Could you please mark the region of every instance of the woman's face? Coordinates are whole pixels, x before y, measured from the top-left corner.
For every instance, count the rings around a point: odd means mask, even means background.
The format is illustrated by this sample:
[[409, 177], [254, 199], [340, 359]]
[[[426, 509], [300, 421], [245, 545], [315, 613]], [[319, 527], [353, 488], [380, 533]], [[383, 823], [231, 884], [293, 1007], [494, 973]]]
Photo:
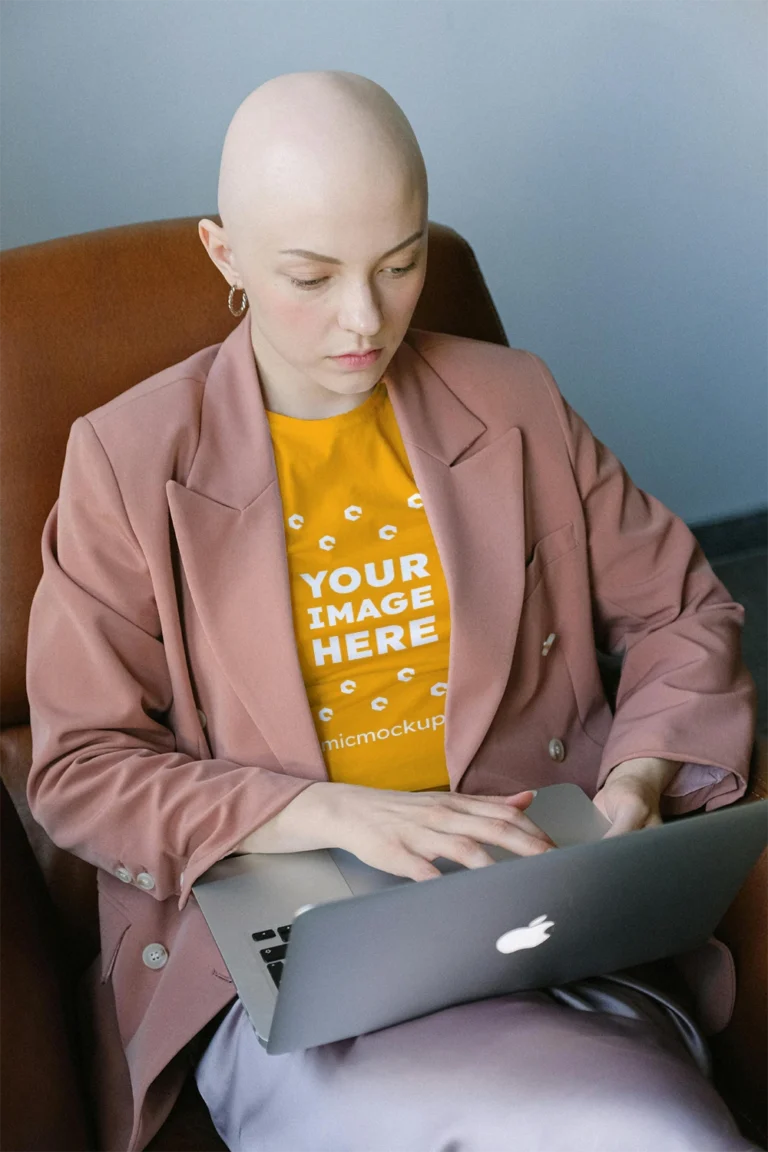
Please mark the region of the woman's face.
[[[319, 186], [270, 201], [269, 211], [260, 214], [257, 226], [239, 240], [237, 258], [239, 278], [248, 296], [253, 347], [267, 406], [295, 415], [330, 414], [356, 406], [348, 399], [371, 389], [382, 375], [405, 335], [424, 284], [427, 258], [427, 211], [423, 196], [406, 174], [382, 171], [361, 181], [348, 180], [343, 187]], [[369, 367], [349, 368], [333, 359], [340, 354], [381, 347], [380, 355]]]

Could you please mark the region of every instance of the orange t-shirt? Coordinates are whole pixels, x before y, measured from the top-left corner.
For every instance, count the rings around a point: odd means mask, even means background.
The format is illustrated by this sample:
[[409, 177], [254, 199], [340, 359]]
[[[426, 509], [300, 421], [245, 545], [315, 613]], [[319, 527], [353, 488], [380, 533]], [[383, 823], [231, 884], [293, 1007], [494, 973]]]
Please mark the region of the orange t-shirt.
[[383, 378], [365, 402], [347, 413], [310, 421], [267, 411], [281, 492], [296, 643], [307, 694], [330, 780], [400, 790], [449, 788], [444, 749], [444, 706], [447, 687], [450, 623], [448, 592], [435, 542], [419, 495]]

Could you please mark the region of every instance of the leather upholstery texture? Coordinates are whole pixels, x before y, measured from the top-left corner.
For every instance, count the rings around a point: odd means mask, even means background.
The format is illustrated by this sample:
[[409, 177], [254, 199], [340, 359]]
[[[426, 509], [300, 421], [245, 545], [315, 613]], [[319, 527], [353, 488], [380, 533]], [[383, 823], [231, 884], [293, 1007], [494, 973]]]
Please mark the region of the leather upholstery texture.
[[2, 1060], [0, 1128], [2, 1147], [10, 1152], [46, 1152], [53, 1149], [77, 1151], [91, 1146], [85, 1094], [80, 1081], [73, 1040], [72, 999], [64, 993], [71, 980], [57, 930], [55, 912], [23, 829], [4, 785], [0, 785], [0, 849], [3, 855], [0, 876], [3, 928], [0, 938], [0, 972], [2, 1003]]
[[[56, 499], [69, 429], [75, 419], [163, 368], [225, 338], [237, 322], [227, 310], [227, 286], [206, 255], [197, 235], [198, 216], [108, 229], [15, 249], [0, 254], [0, 379], [2, 383], [2, 421], [0, 425], [0, 603], [3, 625], [0, 641], [0, 686], [3, 843], [2, 937], [2, 1149], [92, 1149], [91, 1105], [80, 1069], [87, 1061], [75, 1023], [76, 981], [99, 950], [95, 868], [55, 846], [29, 814], [24, 788], [32, 757], [25, 682], [26, 633], [31, 600], [42, 571], [40, 541], [45, 518]], [[719, 933], [736, 958], [739, 988], [733, 1021], [714, 1043], [719, 1086], [747, 1134], [760, 1141], [765, 1108], [766, 929], [764, 856], [728, 913]], [[453, 228], [430, 222], [427, 279], [411, 326], [507, 345], [508, 340], [470, 245]], [[149, 1149], [200, 1152], [223, 1148], [191, 1079]], [[755, 756], [749, 797], [766, 795], [766, 756]]]

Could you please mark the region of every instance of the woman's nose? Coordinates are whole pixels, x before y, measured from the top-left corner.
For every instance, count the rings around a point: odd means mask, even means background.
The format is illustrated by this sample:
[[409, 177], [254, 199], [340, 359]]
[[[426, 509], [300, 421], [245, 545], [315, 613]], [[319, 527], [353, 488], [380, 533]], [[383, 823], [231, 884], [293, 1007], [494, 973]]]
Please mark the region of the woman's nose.
[[348, 332], [353, 331], [363, 337], [372, 337], [381, 330], [382, 313], [372, 288], [368, 285], [360, 285], [348, 290], [339, 316], [340, 326]]

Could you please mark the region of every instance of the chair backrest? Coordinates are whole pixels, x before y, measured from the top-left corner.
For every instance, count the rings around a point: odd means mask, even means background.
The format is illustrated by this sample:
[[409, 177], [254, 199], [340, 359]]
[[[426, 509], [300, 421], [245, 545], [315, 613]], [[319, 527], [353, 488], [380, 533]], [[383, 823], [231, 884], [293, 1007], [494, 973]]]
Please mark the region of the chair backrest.
[[[227, 336], [236, 323], [227, 309], [227, 287], [200, 244], [196, 216], [102, 230], [13, 249], [0, 254], [0, 378], [2, 410], [0, 429], [0, 724], [0, 769], [75, 948], [78, 941], [95, 938], [95, 890], [92, 867], [55, 848], [29, 814], [24, 793], [31, 752], [25, 680], [26, 641], [30, 603], [42, 572], [41, 536], [46, 516], [56, 500], [68, 434], [74, 420], [156, 372]], [[507, 344], [505, 333], [470, 245], [452, 228], [429, 222], [427, 280], [412, 321], [413, 327]]]

